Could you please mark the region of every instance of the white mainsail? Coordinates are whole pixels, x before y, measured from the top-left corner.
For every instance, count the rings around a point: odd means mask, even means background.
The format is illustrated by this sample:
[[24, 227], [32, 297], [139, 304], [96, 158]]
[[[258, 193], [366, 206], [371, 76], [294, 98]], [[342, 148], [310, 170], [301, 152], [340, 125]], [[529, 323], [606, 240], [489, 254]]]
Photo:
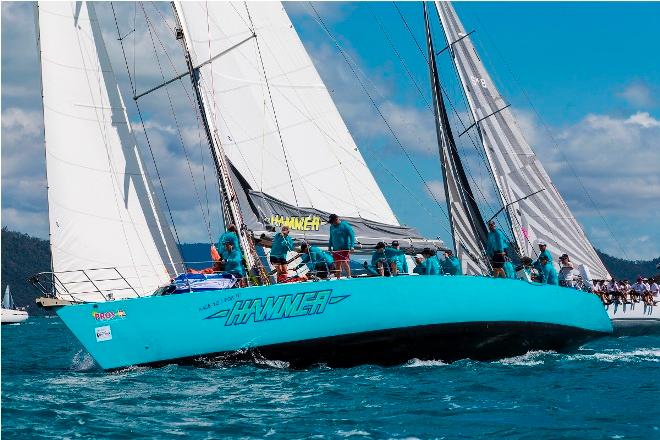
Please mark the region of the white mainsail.
[[[182, 270], [181, 257], [166, 221], [162, 215], [138, 149], [106, 50], [93, 4], [89, 2], [43, 2], [38, 5], [38, 22], [42, 80], [52, 269], [74, 299], [81, 301], [104, 300], [99, 291], [118, 298], [149, 294]], [[84, 270], [91, 277], [89, 281], [79, 270]]]
[[532, 256], [538, 251], [530, 237], [546, 241], [550, 252], [554, 255], [569, 253], [572, 262], [586, 265], [595, 279], [608, 279], [609, 274], [584, 232], [559, 193], [542, 165], [525, 139], [510, 110], [494, 84], [477, 54], [475, 48], [450, 3], [437, 1], [435, 3], [466, 96], [504, 206], [540, 190], [538, 194], [508, 206], [507, 211], [512, 227], [515, 240], [522, 254]]
[[398, 222], [367, 166], [285, 11], [280, 2], [175, 2], [175, 8], [189, 41], [193, 65], [198, 66], [208, 60], [214, 59], [199, 69], [206, 102], [211, 103], [211, 115], [226, 155], [251, 188], [293, 206], [310, 208], [343, 216], [360, 218], [397, 226]]
[[427, 46], [429, 58], [429, 68], [437, 135], [440, 153], [440, 157], [453, 241], [456, 255], [462, 263], [462, 274], [473, 275], [481, 275], [489, 272], [489, 268], [484, 257], [485, 253], [484, 249], [487, 231], [468, 182], [455, 144], [442, 94], [439, 75], [426, 5], [424, 5], [424, 12]]

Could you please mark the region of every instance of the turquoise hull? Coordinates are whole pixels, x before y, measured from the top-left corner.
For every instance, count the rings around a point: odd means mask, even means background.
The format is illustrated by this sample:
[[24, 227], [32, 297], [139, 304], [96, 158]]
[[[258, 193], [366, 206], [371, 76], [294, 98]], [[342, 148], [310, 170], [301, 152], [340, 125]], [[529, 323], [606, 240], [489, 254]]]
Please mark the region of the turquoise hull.
[[525, 353], [530, 350], [568, 350], [591, 338], [612, 333], [612, 325], [599, 299], [594, 295], [570, 289], [511, 280], [480, 277], [401, 276], [393, 278], [357, 278], [158, 296], [67, 306], [57, 310], [59, 316], [103, 369], [187, 360], [214, 355], [243, 355], [256, 352], [270, 359], [288, 361], [294, 367], [320, 363], [343, 366], [365, 363], [394, 364], [413, 358], [430, 358], [450, 361], [466, 357], [477, 359], [492, 359]]

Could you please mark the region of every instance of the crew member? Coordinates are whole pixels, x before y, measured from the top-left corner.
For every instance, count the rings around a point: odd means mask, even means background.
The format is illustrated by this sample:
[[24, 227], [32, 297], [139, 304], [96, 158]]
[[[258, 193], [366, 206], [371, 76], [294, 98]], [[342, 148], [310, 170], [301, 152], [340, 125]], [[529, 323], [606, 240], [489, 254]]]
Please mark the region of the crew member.
[[385, 244], [382, 242], [377, 243], [375, 252], [372, 254], [371, 263], [371, 268], [375, 270], [380, 276], [385, 276], [386, 272], [389, 276], [390, 272], [390, 267], [388, 264], [388, 259], [387, 255], [385, 251]]
[[243, 284], [243, 279], [245, 275], [244, 269], [242, 263], [242, 257], [240, 252], [234, 248], [233, 240], [228, 240], [224, 242], [224, 249], [221, 254], [222, 259], [224, 264], [224, 271], [229, 273], [235, 276], [241, 280], [241, 284]]
[[350, 252], [355, 248], [355, 235], [352, 227], [346, 222], [342, 220], [335, 214], [329, 215], [330, 230], [328, 248], [332, 253], [335, 265], [335, 274], [337, 278], [340, 278], [343, 270], [347, 277], [351, 278], [350, 257]]
[[276, 266], [277, 273], [287, 272], [287, 256], [288, 252], [294, 250], [294, 241], [289, 235], [290, 230], [288, 226], [282, 226], [281, 232], [274, 234], [270, 255], [270, 263]]
[[399, 242], [395, 239], [390, 247], [385, 247], [385, 252], [387, 257], [387, 261], [390, 271], [393, 275], [398, 275], [399, 272], [408, 274], [408, 265], [406, 259], [405, 254], [400, 248]]
[[440, 264], [438, 259], [436, 255], [436, 251], [429, 248], [426, 248], [421, 252], [425, 259], [423, 265], [424, 263], [424, 275], [440, 275], [441, 271], [440, 270]]
[[541, 269], [543, 276], [543, 283], [545, 284], [558, 285], [558, 277], [557, 272], [551, 262], [546, 255], [541, 255], [540, 260], [541, 265]]
[[229, 224], [226, 231], [220, 236], [218, 241], [220, 246], [219, 245], [220, 250], [224, 248], [224, 243], [229, 240], [232, 241], [233, 247], [237, 251], [241, 252], [240, 242], [239, 240], [237, 227], [233, 224]]
[[541, 256], [546, 256], [548, 261], [553, 262], [552, 257], [550, 253], [547, 249], [547, 243], [542, 240], [538, 242], [539, 252], [540, 250], [539, 256], [535, 262], [534, 261], [534, 266], [540, 273], [542, 268], [541, 260]]
[[426, 273], [425, 274], [424, 256], [421, 254], [416, 254], [414, 258], [416, 265], [414, 269], [413, 267], [413, 273], [420, 275], [425, 275]]
[[301, 259], [303, 263], [306, 263], [310, 270], [318, 277], [324, 279], [329, 276], [330, 272], [334, 270], [334, 262], [333, 258], [329, 253], [322, 250], [316, 246], [310, 246], [306, 243], [301, 243]]
[[487, 238], [487, 253], [491, 260], [491, 265], [493, 269], [493, 277], [507, 277], [503, 268], [505, 261], [505, 252], [509, 247], [509, 242], [505, 235], [501, 230], [497, 228], [494, 220], [490, 220], [488, 223], [489, 232]]
[[448, 249], [444, 251], [444, 259], [442, 263], [442, 268], [443, 274], [448, 275], [462, 275], [461, 266], [460, 260], [454, 255], [452, 250]]
[[503, 264], [503, 269], [505, 273], [506, 278], [513, 279], [517, 278], [516, 277], [516, 272], [511, 260], [505, 252], [505, 261]]

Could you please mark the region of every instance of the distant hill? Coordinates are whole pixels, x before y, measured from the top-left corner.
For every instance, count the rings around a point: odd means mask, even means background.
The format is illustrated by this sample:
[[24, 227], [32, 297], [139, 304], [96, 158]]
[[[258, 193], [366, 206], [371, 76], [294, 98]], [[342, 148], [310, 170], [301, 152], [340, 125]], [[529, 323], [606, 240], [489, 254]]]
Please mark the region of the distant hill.
[[36, 273], [50, 270], [50, 251], [48, 241], [37, 238], [19, 232], [9, 231], [6, 227], [1, 230], [1, 258], [2, 256], [0, 282], [3, 295], [7, 284], [9, 285], [15, 302], [18, 306], [27, 306], [31, 315], [46, 314], [34, 303], [38, 293], [34, 287], [27, 282], [27, 278]]
[[[38, 272], [50, 270], [50, 253], [48, 241], [37, 238], [21, 233], [2, 228], [1, 243], [2, 260], [1, 271], [1, 287], [3, 292], [8, 283], [11, 287], [12, 294], [17, 305], [22, 306], [28, 306], [31, 315], [44, 314], [43, 309], [38, 308], [34, 301], [39, 293], [27, 281], [28, 277]], [[599, 255], [610, 272], [616, 279], [626, 279], [633, 280], [639, 275], [652, 276], [658, 273], [656, 266], [660, 261], [660, 257], [649, 261], [631, 261], [622, 259], [597, 251]], [[184, 260], [189, 262], [194, 261], [203, 262], [209, 260], [209, 243], [192, 243], [190, 244], [182, 244], [180, 248]], [[209, 266], [205, 263], [190, 265], [197, 268]]]
[[638, 260], [634, 261], [626, 260], [608, 255], [598, 250], [596, 250], [599, 256], [612, 275], [616, 279], [629, 279], [631, 282], [641, 275], [646, 277], [658, 275], [657, 265], [660, 263], [660, 257], [648, 261]]

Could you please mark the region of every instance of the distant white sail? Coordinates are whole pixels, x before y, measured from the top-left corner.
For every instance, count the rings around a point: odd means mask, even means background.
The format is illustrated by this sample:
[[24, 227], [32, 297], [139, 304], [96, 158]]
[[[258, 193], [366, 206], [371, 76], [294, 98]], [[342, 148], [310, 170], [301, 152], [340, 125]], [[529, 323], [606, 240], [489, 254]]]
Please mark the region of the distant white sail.
[[[161, 214], [136, 143], [106, 50], [93, 4], [88, 2], [45, 2], [38, 5], [38, 16], [44, 115], [52, 269], [56, 272], [86, 270], [92, 278], [105, 279], [92, 285], [79, 273], [59, 274], [58, 278], [65, 283], [69, 293], [87, 292], [96, 289], [111, 293], [115, 298], [149, 294], [182, 269], [181, 258], [166, 221]], [[103, 299], [98, 293], [88, 293], [74, 298], [86, 301]], [[117, 268], [125, 280], [121, 280], [114, 270], [96, 270], [101, 268]]]
[[9, 285], [7, 285], [4, 296], [2, 302], [2, 308], [7, 309], [12, 309], [15, 307], [14, 306], [10, 292], [10, 290]]
[[507, 212], [512, 225], [515, 240], [523, 255], [534, 256], [538, 251], [530, 236], [547, 242], [549, 251], [554, 255], [569, 254], [573, 262], [586, 265], [596, 279], [609, 279], [609, 274], [585, 234], [524, 137], [511, 112], [486, 70], [451, 4], [445, 2], [435, 1], [446, 37], [452, 48], [451, 52], [473, 116], [477, 126], [497, 186], [504, 205], [543, 189], [538, 194], [509, 206]]
[[203, 89], [211, 109], [213, 121], [226, 154], [249, 187], [292, 206], [303, 207], [394, 225], [398, 222], [366, 164], [280, 2], [175, 2], [175, 7], [189, 41], [193, 64], [197, 66], [214, 58], [200, 69]]

